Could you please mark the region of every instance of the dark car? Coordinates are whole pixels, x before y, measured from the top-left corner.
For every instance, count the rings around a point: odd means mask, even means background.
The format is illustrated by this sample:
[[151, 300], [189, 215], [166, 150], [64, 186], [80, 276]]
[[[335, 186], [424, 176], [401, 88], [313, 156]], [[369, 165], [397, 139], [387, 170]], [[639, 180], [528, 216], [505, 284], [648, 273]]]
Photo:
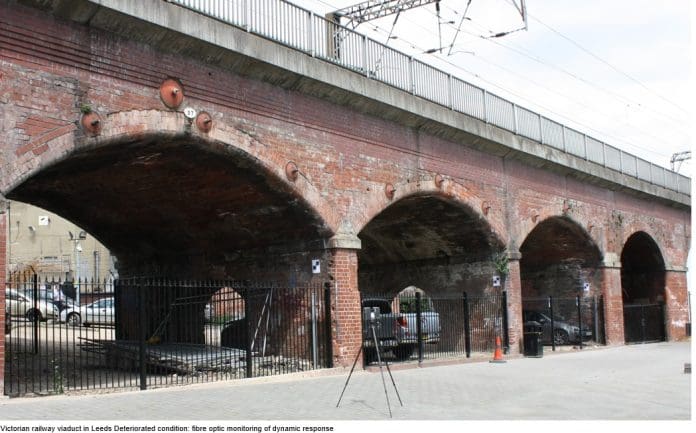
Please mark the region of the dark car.
[[[537, 311], [532, 311], [524, 310], [523, 315], [525, 325], [530, 323], [535, 322], [542, 326], [543, 331], [542, 340], [544, 344], [551, 344], [552, 338], [556, 345], [563, 345], [571, 343], [578, 343], [581, 341], [580, 336], [580, 327], [568, 323], [562, 318], [554, 319], [553, 324], [553, 332], [551, 319], [547, 314]], [[582, 328], [582, 340], [588, 340], [592, 338], [592, 331], [588, 328]]]

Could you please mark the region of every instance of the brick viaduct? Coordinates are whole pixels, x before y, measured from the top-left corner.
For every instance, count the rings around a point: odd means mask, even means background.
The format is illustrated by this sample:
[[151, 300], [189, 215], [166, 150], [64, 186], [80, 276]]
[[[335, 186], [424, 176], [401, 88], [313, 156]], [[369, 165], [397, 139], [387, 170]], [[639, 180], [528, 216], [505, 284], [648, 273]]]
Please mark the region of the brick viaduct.
[[[117, 255], [120, 275], [160, 274], [207, 278], [314, 279], [332, 281], [334, 356], [337, 365], [349, 364], [361, 344], [359, 293], [396, 292], [412, 283], [431, 293], [489, 293], [495, 269], [494, 257], [502, 252], [510, 259], [507, 279], [511, 351], [520, 352], [523, 296], [542, 294], [604, 296], [607, 345], [624, 344], [623, 300], [648, 300], [666, 303], [668, 340], [684, 339], [687, 319], [686, 263], [690, 229], [690, 196], [647, 184], [451, 111], [353, 73], [164, 2], [153, 2], [155, 11], [143, 10], [139, 2], [35, 1], [0, 1], [0, 197], [27, 202], [54, 211], [90, 231]], [[168, 78], [182, 86], [183, 105], [170, 109], [161, 98], [160, 87]], [[7, 215], [0, 211], [0, 280], [5, 278]], [[192, 121], [182, 113], [185, 106], [210, 115], [211, 122]], [[322, 258], [322, 274], [312, 275], [309, 263], [311, 258]], [[99, 123], [82, 122], [87, 110], [98, 116]], [[134, 17], [110, 4], [133, 8], [140, 16]], [[583, 293], [582, 282], [590, 282], [591, 291]], [[283, 62], [293, 62], [295, 70], [281, 67]]]

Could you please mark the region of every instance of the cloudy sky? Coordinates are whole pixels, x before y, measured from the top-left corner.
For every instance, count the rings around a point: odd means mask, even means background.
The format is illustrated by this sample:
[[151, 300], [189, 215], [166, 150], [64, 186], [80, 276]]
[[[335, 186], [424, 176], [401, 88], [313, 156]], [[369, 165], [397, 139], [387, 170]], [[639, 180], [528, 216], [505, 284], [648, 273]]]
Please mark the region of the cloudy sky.
[[[528, 108], [645, 159], [669, 168], [671, 154], [689, 150], [692, 128], [689, 111], [692, 104], [690, 87], [691, 45], [690, 25], [692, 14], [688, 0], [667, 0], [658, 2], [646, 0], [527, 0], [528, 30], [513, 32], [501, 37], [490, 38], [495, 34], [513, 31], [523, 26], [521, 17], [511, 0], [472, 0], [462, 21], [469, 0], [441, 0], [439, 25], [434, 4], [402, 13], [394, 26], [394, 16], [362, 24], [357, 29], [375, 39], [413, 54], [420, 59], [449, 70], [461, 78]], [[354, 0], [290, 0], [297, 4], [322, 14], [361, 2]], [[680, 166], [679, 172], [691, 176], [692, 162]], [[443, 46], [443, 53], [427, 54], [423, 52]]]

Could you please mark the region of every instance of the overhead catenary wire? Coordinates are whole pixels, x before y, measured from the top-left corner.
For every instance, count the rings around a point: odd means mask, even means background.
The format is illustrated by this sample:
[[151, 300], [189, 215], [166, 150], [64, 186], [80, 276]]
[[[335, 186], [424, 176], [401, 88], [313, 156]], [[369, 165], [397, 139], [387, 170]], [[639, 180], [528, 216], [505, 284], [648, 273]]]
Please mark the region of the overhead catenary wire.
[[[653, 148], [639, 145], [607, 132], [598, 130], [591, 126], [564, 115], [553, 109], [540, 104], [506, 88], [490, 81], [483, 79], [480, 75], [466, 69], [461, 66], [437, 57], [440, 60], [458, 69], [468, 73], [480, 80], [530, 103], [534, 105], [542, 108], [548, 112], [553, 114], [558, 118], [562, 118], [586, 129], [620, 142], [629, 147], [641, 150], [660, 157], [666, 157], [669, 155]], [[572, 97], [550, 88], [502, 66], [498, 65], [479, 56], [483, 61], [532, 83], [550, 92], [571, 100], [572, 102], [590, 110], [596, 111], [597, 107], [588, 105]], [[632, 128], [646, 136], [649, 136], [659, 141], [663, 137], [658, 137], [651, 133], [621, 119], [621, 123]], [[420, 51], [429, 53], [433, 50], [424, 50], [413, 43], [401, 38], [404, 41], [408, 43], [411, 47]], [[379, 26], [373, 24], [375, 30], [385, 32], [386, 30]]]
[[[550, 63], [508, 41], [503, 42], [499, 39], [486, 38], [479, 34], [464, 31], [468, 34], [474, 37], [483, 39], [502, 48], [513, 52], [549, 68], [554, 69], [562, 73], [591, 87], [625, 102], [630, 105], [636, 105], [646, 109], [666, 120], [670, 121], [677, 127], [685, 131], [688, 129], [684, 126], [685, 120], [676, 118], [651, 106], [642, 103], [625, 95], [612, 91], [561, 67]], [[472, 21], [469, 22], [473, 25], [493, 35], [493, 31], [485, 28]], [[450, 8], [455, 14], [459, 13]]]
[[689, 111], [684, 108], [651, 89], [639, 80], [633, 77], [610, 63], [584, 47], [572, 39], [566, 36], [562, 33], [531, 15], [528, 15], [537, 22], [562, 38], [566, 40], [584, 52], [628, 79], [643, 88], [650, 93], [666, 102], [686, 114]]
[[[558, 119], [563, 119], [588, 131], [610, 139], [614, 140], [623, 144], [627, 147], [641, 150], [662, 157], [668, 158], [670, 156], [661, 148], [648, 148], [640, 146], [633, 142], [630, 142], [609, 132], [602, 131], [559, 112], [555, 109], [549, 107], [520, 94], [509, 88], [484, 78], [479, 74], [472, 71], [439, 56], [434, 57], [444, 64], [461, 71], [474, 78], [480, 82], [503, 91], [506, 94], [511, 95], [522, 101], [526, 101], [532, 105], [541, 109], [549, 115]], [[397, 41], [421, 53], [433, 53], [435, 50], [428, 50], [400, 36]], [[391, 31], [388, 31], [378, 24], [372, 23], [368, 23], [374, 30], [391, 36]], [[433, 31], [410, 19], [404, 17], [403, 21], [407, 21], [422, 29], [433, 36]], [[622, 120], [622, 124], [629, 126], [637, 131], [640, 129], [633, 124]], [[546, 90], [558, 94], [559, 92], [537, 83], [537, 85]], [[335, 8], [335, 6], [323, 0], [315, 0], [330, 7]], [[568, 96], [560, 95], [569, 99], [578, 104], [583, 104], [573, 98]], [[528, 81], [529, 79], [519, 74], [516, 75]], [[494, 43], [499, 43], [496, 40], [484, 39]], [[476, 35], [469, 32], [469, 34], [480, 38], [482, 35]], [[493, 62], [487, 61], [486, 62], [495, 66]], [[434, 12], [428, 10], [429, 14]], [[650, 135], [645, 133], [641, 135]]]

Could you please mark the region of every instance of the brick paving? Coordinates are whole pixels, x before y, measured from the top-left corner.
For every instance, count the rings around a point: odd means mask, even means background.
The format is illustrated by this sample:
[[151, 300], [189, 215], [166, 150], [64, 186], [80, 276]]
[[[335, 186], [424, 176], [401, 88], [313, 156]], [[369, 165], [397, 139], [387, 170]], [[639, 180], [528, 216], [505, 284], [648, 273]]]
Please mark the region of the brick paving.
[[[404, 405], [400, 406], [386, 371], [385, 376], [394, 420], [687, 420], [691, 418], [691, 374], [684, 374], [684, 364], [691, 362], [690, 343], [680, 342], [601, 348], [552, 354], [547, 350], [542, 358], [510, 358], [503, 364], [475, 362], [419, 368], [394, 368], [392, 373]], [[348, 370], [332, 369], [309, 375], [291, 375], [141, 391], [0, 400], [0, 420], [378, 420], [388, 420], [389, 415], [379, 371], [356, 371], [351, 378], [340, 406], [335, 407], [348, 375]]]

